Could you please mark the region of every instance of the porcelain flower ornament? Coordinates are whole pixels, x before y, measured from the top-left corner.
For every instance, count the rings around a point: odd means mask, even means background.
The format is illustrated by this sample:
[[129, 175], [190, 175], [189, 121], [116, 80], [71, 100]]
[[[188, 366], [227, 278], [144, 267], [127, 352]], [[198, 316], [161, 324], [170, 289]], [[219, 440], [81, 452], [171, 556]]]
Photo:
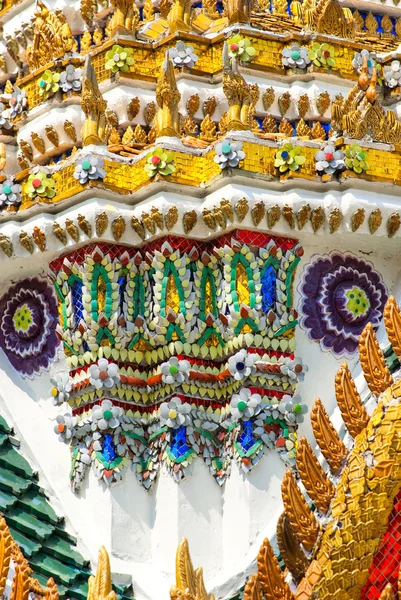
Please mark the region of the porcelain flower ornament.
[[171, 357], [168, 362], [162, 363], [161, 368], [162, 378], [163, 382], [172, 385], [178, 385], [188, 380], [188, 375], [190, 367], [189, 361], [183, 360], [179, 360], [175, 357]]
[[239, 393], [233, 395], [230, 403], [232, 415], [235, 420], [244, 419], [249, 419], [255, 415], [259, 406], [261, 402], [261, 396], [258, 394], [252, 394], [251, 390], [246, 388], [242, 388]]
[[91, 365], [89, 368], [90, 378], [90, 382], [96, 389], [107, 388], [111, 388], [118, 383], [119, 383], [120, 379], [119, 370], [117, 364], [111, 363], [106, 359], [102, 358], [98, 360], [97, 364]]
[[170, 428], [174, 429], [184, 425], [189, 425], [189, 415], [191, 411], [191, 408], [190, 404], [182, 403], [181, 399], [177, 397], [173, 397], [169, 402], [163, 402], [160, 406], [160, 421], [162, 426], [166, 425]]

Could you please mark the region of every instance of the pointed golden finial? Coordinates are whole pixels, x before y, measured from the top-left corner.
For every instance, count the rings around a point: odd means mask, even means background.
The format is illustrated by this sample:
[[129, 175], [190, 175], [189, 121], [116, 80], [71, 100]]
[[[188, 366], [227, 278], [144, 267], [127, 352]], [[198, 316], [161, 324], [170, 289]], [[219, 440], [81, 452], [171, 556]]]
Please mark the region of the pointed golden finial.
[[319, 527], [314, 514], [310, 509], [296, 482], [292, 471], [288, 469], [283, 479], [281, 488], [282, 492], [283, 503], [291, 525], [297, 537], [307, 551], [311, 551], [314, 545], [318, 535]]
[[226, 7], [227, 17], [230, 25], [233, 24], [245, 24], [249, 23], [251, 10], [251, 0], [227, 0]]
[[361, 72], [358, 79], [358, 84], [360, 88], [364, 91], [366, 91], [368, 87], [369, 83], [368, 68], [367, 56], [365, 54], [362, 58], [362, 65]]
[[109, 556], [106, 549], [103, 545], [99, 551], [96, 576], [90, 576], [88, 582], [88, 593], [87, 600], [117, 600], [117, 597], [115, 593], [112, 589], [112, 584]]
[[235, 57], [230, 59], [227, 42], [224, 42], [223, 51], [223, 91], [227, 100], [229, 108], [227, 115], [227, 131], [234, 130], [250, 130], [251, 126], [249, 116], [251, 101], [251, 88], [239, 72], [237, 62]]
[[263, 593], [265, 600], [293, 600], [293, 595], [287, 582], [286, 582], [270, 543], [267, 538], [264, 540], [257, 557], [258, 572], [257, 574]]
[[388, 338], [397, 357], [401, 357], [401, 311], [398, 304], [393, 296], [390, 296], [385, 306], [383, 316], [386, 330]]
[[343, 420], [350, 434], [354, 438], [365, 429], [369, 421], [369, 416], [365, 408], [359, 395], [350, 371], [345, 362], [338, 371], [335, 380], [335, 389], [336, 399], [342, 415]]
[[395, 598], [391, 584], [387, 584], [387, 585], [382, 592], [380, 596], [379, 600], [395, 600]]
[[371, 104], [375, 104], [374, 103], [377, 97], [377, 92], [376, 88], [377, 82], [377, 77], [376, 68], [373, 68], [369, 87], [366, 91], [366, 97]]
[[297, 537], [294, 533], [285, 511], [280, 516], [277, 525], [276, 531], [277, 537], [277, 541], [281, 556], [283, 559], [287, 568], [291, 573], [295, 581], [299, 582], [304, 576], [309, 564], [308, 560]]
[[189, 545], [187, 539], [183, 538], [177, 549], [176, 558], [176, 585], [171, 587], [170, 592], [171, 600], [176, 600], [183, 597], [190, 597], [197, 600], [214, 600], [214, 596], [207, 593], [204, 583], [202, 569], [200, 568], [195, 571], [193, 567], [189, 549]]
[[307, 493], [319, 510], [323, 512], [327, 512], [332, 498], [336, 489], [328, 478], [323, 468], [318, 461], [314, 452], [304, 436], [300, 441], [296, 456], [296, 461], [300, 477]]
[[257, 571], [251, 576], [249, 577], [245, 585], [244, 592], [243, 596], [244, 600], [262, 600], [262, 593], [259, 581]]
[[156, 89], [156, 100], [159, 107], [155, 118], [155, 123], [157, 134], [157, 138], [165, 136], [172, 137], [180, 137], [180, 132], [178, 106], [181, 96], [176, 83], [173, 64], [166, 50], [165, 59], [162, 66]]
[[359, 342], [359, 348], [360, 362], [369, 388], [374, 394], [378, 395], [386, 390], [393, 382], [392, 377], [386, 364], [375, 333], [372, 324], [368, 323], [361, 334]]
[[91, 58], [89, 53], [86, 58], [83, 75], [83, 79], [81, 99], [81, 107], [86, 117], [81, 132], [83, 146], [94, 144], [103, 144], [107, 138], [108, 130], [107, 120], [105, 114], [107, 104], [100, 92], [95, 72], [91, 62]]
[[317, 397], [311, 412], [311, 422], [314, 435], [323, 455], [324, 456], [333, 472], [338, 472], [341, 468], [344, 460], [347, 455], [347, 450], [344, 444], [340, 439], [330, 420], [328, 415], [320, 399]]

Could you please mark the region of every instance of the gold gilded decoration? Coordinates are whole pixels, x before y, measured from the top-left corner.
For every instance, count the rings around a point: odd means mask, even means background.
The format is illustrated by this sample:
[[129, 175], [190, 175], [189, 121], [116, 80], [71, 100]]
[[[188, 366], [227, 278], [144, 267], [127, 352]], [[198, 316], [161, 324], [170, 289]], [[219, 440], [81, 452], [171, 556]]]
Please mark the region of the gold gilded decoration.
[[374, 234], [381, 225], [383, 219], [381, 211], [378, 207], [377, 209], [373, 210], [370, 215], [368, 220], [368, 224], [369, 228], [371, 234]]
[[257, 556], [257, 574], [263, 593], [265, 600], [293, 600], [293, 595], [288, 585], [280, 568], [276, 557], [268, 539], [264, 539], [264, 540]]
[[268, 114], [264, 119], [262, 123], [262, 130], [266, 133], [276, 133], [277, 127], [276, 121], [272, 115]]
[[258, 226], [261, 222], [265, 215], [266, 211], [263, 201], [259, 201], [252, 207], [251, 212], [252, 219], [255, 226]]
[[140, 18], [139, 11], [135, 3], [130, 0], [110, 0], [110, 4], [114, 7], [114, 11], [110, 20], [106, 28], [106, 33], [110, 38], [117, 32], [125, 33], [130, 32], [135, 32], [139, 24]]
[[306, 94], [302, 94], [299, 98], [297, 103], [298, 111], [299, 116], [303, 119], [304, 119], [310, 108], [310, 103], [309, 96]]
[[347, 455], [347, 449], [334, 428], [320, 399], [317, 397], [311, 412], [311, 422], [314, 435], [323, 455], [334, 473], [338, 472], [341, 468], [344, 461]]
[[319, 94], [316, 100], [316, 107], [319, 115], [323, 117], [324, 114], [328, 109], [330, 105], [330, 96], [328, 92], [324, 91]]
[[319, 121], [313, 125], [313, 126], [311, 130], [311, 135], [313, 139], [322, 140], [326, 139], [326, 133], [323, 127]]
[[214, 214], [211, 210], [205, 207], [202, 212], [202, 216], [205, 223], [208, 228], [212, 230], [216, 230], [216, 226], [217, 226]]
[[87, 600], [117, 600], [117, 597], [115, 593], [112, 589], [112, 585], [109, 556], [104, 546], [102, 546], [99, 551], [96, 576], [90, 576], [88, 582], [88, 593]]
[[351, 218], [351, 228], [352, 232], [354, 232], [358, 230], [363, 223], [365, 219], [365, 209], [363, 208], [358, 208], [353, 214]]
[[304, 204], [299, 210], [297, 214], [297, 221], [298, 229], [301, 231], [309, 220], [311, 215], [311, 208], [309, 204]]
[[233, 24], [245, 24], [249, 23], [251, 8], [252, 3], [251, 0], [226, 0], [226, 11], [228, 19], [230, 25]]
[[183, 538], [177, 549], [176, 558], [176, 584], [170, 588], [170, 596], [171, 600], [214, 600], [214, 596], [207, 593], [203, 578], [203, 572], [201, 567], [195, 570], [193, 567], [187, 539]]
[[355, 32], [352, 13], [344, 13], [342, 6], [338, 0], [321, 0], [311, 9], [306, 11], [306, 20], [311, 30], [330, 35], [350, 39], [355, 38]]
[[360, 363], [363, 370], [366, 381], [372, 393], [378, 395], [385, 391], [386, 388], [390, 386], [393, 380], [386, 363], [371, 323], [368, 323], [361, 334], [359, 342], [359, 347]]
[[296, 129], [296, 133], [298, 137], [306, 139], [310, 139], [311, 135], [311, 131], [309, 127], [302, 118], [301, 118], [297, 125]]
[[193, 117], [200, 107], [200, 99], [198, 94], [192, 94], [188, 99], [186, 103], [186, 108], [189, 116]]
[[286, 92], [281, 95], [280, 95], [278, 99], [278, 103], [280, 114], [284, 117], [285, 115], [288, 111], [291, 105], [292, 101], [292, 100], [291, 96], [289, 92]]
[[0, 248], [4, 254], [8, 257], [11, 257], [13, 253], [13, 246], [11, 240], [3, 234], [0, 234]]
[[277, 541], [280, 553], [287, 567], [296, 581], [299, 582], [305, 574], [309, 562], [296, 535], [294, 533], [288, 518], [284, 511], [280, 516], [277, 525], [276, 534], [277, 532]]
[[254, 573], [251, 577], [249, 577], [246, 583], [243, 596], [244, 600], [262, 600], [262, 596], [261, 589], [259, 581], [258, 573]]
[[42, 253], [46, 250], [46, 237], [44, 233], [39, 227], [35, 226], [33, 229], [32, 236], [35, 243]]
[[136, 143], [141, 144], [145, 144], [147, 140], [147, 135], [145, 131], [142, 126], [139, 123], [135, 128], [134, 132], [134, 136]]
[[242, 198], [235, 204], [234, 209], [237, 220], [241, 223], [247, 215], [249, 208], [248, 200], [246, 198]]
[[45, 65], [54, 59], [61, 58], [73, 49], [73, 40], [71, 30], [62, 11], [58, 10], [54, 12], [50, 10], [41, 0], [37, 0], [36, 5], [33, 44], [26, 49], [26, 61], [31, 71]]
[[6, 523], [4, 517], [0, 517], [0, 593], [4, 595], [5, 588], [6, 586], [7, 576], [10, 564], [12, 543], [13, 541]]
[[393, 296], [390, 296], [384, 308], [383, 316], [387, 334], [393, 350], [398, 357], [401, 357], [401, 312], [398, 304]]
[[212, 120], [208, 114], [207, 114], [205, 118], [201, 121], [200, 128], [201, 132], [199, 138], [207, 142], [211, 142], [215, 141], [217, 137], [216, 132], [216, 124]]
[[64, 130], [68, 137], [72, 140], [74, 144], [77, 142], [77, 133], [75, 127], [70, 121], [66, 120], [64, 123]]
[[159, 208], [152, 206], [151, 209], [151, 218], [152, 220], [159, 229], [162, 230], [164, 229], [164, 224], [163, 215]]
[[153, 235], [156, 233], [156, 224], [148, 213], [144, 212], [143, 211], [141, 219], [143, 224], [148, 231]]
[[350, 434], [355, 438], [367, 425], [369, 420], [369, 416], [363, 404], [359, 395], [350, 371], [345, 362], [338, 371], [335, 380], [335, 388], [336, 400], [341, 412], [343, 420]]
[[308, 506], [296, 482], [292, 471], [288, 469], [283, 479], [281, 488], [283, 501], [286, 513], [293, 529], [296, 535], [306, 550], [311, 551], [316, 541], [319, 531], [319, 527], [314, 514]]
[[282, 119], [279, 126], [279, 133], [283, 134], [286, 137], [292, 137], [293, 135], [293, 129], [291, 123], [289, 123], [286, 119]]
[[164, 220], [165, 218], [165, 223], [167, 230], [171, 230], [177, 222], [178, 220], [178, 210], [176, 206], [172, 204], [168, 210], [165, 215]]
[[107, 104], [100, 93], [94, 69], [92, 65], [89, 54], [86, 58], [83, 78], [81, 100], [81, 107], [85, 117], [85, 121], [82, 128], [81, 134], [82, 138], [82, 142], [84, 146], [91, 144], [101, 144], [105, 142], [108, 132], [108, 126], [105, 113]]
[[82, 17], [87, 25], [91, 26], [95, 15], [97, 12], [97, 0], [81, 0], [80, 5], [80, 9]]
[[227, 116], [227, 130], [250, 130], [250, 122], [249, 115], [251, 100], [251, 92], [250, 87], [239, 72], [236, 58], [229, 59], [228, 44], [225, 42], [223, 48], [223, 91], [227, 100], [229, 108]]
[[234, 212], [231, 204], [228, 200], [224, 199], [222, 199], [220, 203], [220, 209], [227, 221], [234, 222]]
[[125, 132], [124, 133], [121, 141], [123, 145], [127, 145], [131, 143], [134, 139], [134, 132], [131, 126], [128, 126]]
[[112, 221], [111, 228], [113, 236], [116, 241], [119, 241], [124, 234], [126, 229], [126, 224], [124, 219], [121, 215]]
[[275, 98], [275, 92], [273, 87], [268, 87], [262, 95], [262, 101], [264, 109], [267, 112], [269, 110], [273, 103]]
[[95, 220], [95, 224], [96, 234], [99, 238], [100, 237], [104, 234], [107, 228], [108, 224], [108, 218], [107, 213], [103, 212], [104, 213], [97, 214]]
[[392, 585], [390, 584], [388, 584], [384, 589], [381, 594], [379, 600], [395, 600], [395, 597], [393, 593]]
[[305, 437], [302, 437], [297, 450], [296, 457], [297, 468], [303, 484], [308, 495], [320, 511], [324, 513], [328, 511], [335, 490], [333, 485], [325, 473], [310, 445], [307, 441]]
[[398, 212], [393, 212], [389, 217], [387, 221], [387, 229], [388, 237], [391, 238], [397, 233], [400, 227], [401, 222], [401, 218]]
[[133, 97], [128, 104], [127, 109], [127, 113], [128, 119], [132, 121], [138, 114], [140, 109], [140, 101], [138, 97]]
[[140, 238], [143, 240], [146, 238], [146, 232], [144, 226], [140, 220], [134, 215], [131, 219], [131, 226]]
[[279, 205], [277, 204], [268, 209], [267, 212], [267, 224], [269, 229], [272, 229], [276, 224], [279, 220], [281, 215], [281, 211]]
[[331, 210], [328, 221], [329, 225], [329, 230], [331, 234], [338, 230], [342, 222], [342, 214], [340, 209], [336, 207]]
[[19, 142], [19, 146], [21, 150], [24, 155], [29, 161], [33, 161], [33, 151], [32, 147], [29, 143], [24, 140], [20, 140]]
[[188, 234], [195, 226], [197, 222], [197, 214], [195, 210], [193, 210], [184, 214], [183, 219], [183, 226], [185, 234]]
[[58, 134], [53, 126], [47, 125], [45, 129], [46, 133], [46, 135], [49, 140], [55, 147], [59, 147], [59, 138]]
[[215, 96], [210, 96], [212, 97], [209, 97], [203, 102], [202, 107], [202, 111], [204, 116], [209, 115], [210, 117], [213, 116], [217, 106], [217, 104]]
[[24, 230], [21, 230], [19, 237], [20, 244], [31, 254], [33, 254], [34, 248], [32, 237], [27, 234]]
[[178, 105], [181, 97], [176, 83], [173, 64], [166, 51], [166, 54], [156, 88], [156, 97], [158, 108], [155, 121], [157, 137], [161, 137], [165, 136], [172, 137], [180, 137], [180, 131]]
[[191, 29], [190, 23], [191, 17], [191, 5], [189, 0], [173, 0], [173, 2], [167, 16], [167, 20], [169, 25], [169, 29], [170, 33], [174, 33], [180, 31], [190, 31]]
[[286, 204], [284, 206], [282, 210], [282, 214], [285, 220], [291, 229], [295, 229], [296, 219], [295, 213], [293, 209], [293, 208]]
[[77, 218], [78, 222], [78, 225], [83, 232], [90, 238], [92, 235], [92, 227], [90, 223], [86, 218], [85, 216], [79, 214]]
[[53, 225], [53, 233], [58, 240], [65, 246], [67, 243], [67, 236], [65, 230], [63, 229], [62, 228], [58, 222], [54, 222]]
[[66, 229], [71, 238], [77, 243], [79, 240], [79, 230], [75, 223], [71, 220], [70, 219], [66, 219], [65, 223]]
[[31, 135], [32, 142], [35, 148], [42, 154], [45, 152], [45, 145], [44, 141], [36, 132], [32, 132]]

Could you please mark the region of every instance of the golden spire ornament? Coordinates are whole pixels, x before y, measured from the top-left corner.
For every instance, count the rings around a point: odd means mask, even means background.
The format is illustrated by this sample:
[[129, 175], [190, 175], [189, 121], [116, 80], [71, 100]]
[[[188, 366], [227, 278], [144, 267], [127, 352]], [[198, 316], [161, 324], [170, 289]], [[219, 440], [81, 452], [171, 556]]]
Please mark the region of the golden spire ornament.
[[87, 600], [117, 600], [117, 597], [115, 593], [112, 589], [111, 573], [110, 566], [109, 556], [104, 546], [102, 546], [99, 551], [96, 576], [91, 576], [88, 581], [88, 593]]
[[243, 77], [239, 72], [237, 62], [235, 56], [230, 60], [227, 42], [225, 42], [223, 49], [223, 91], [227, 99], [229, 107], [227, 115], [227, 131], [234, 130], [250, 130], [249, 114], [251, 102], [251, 89]]
[[172, 137], [180, 137], [180, 132], [178, 106], [181, 96], [176, 83], [173, 64], [166, 50], [165, 58], [162, 67], [161, 72], [156, 89], [156, 100], [159, 107], [155, 119], [157, 138], [165, 136]]
[[85, 115], [85, 121], [82, 128], [82, 143], [84, 147], [91, 144], [103, 144], [107, 138], [108, 130], [108, 126], [105, 112], [107, 105], [100, 92], [94, 70], [91, 61], [90, 54], [86, 58], [83, 76], [82, 92], [81, 99], [81, 107]]

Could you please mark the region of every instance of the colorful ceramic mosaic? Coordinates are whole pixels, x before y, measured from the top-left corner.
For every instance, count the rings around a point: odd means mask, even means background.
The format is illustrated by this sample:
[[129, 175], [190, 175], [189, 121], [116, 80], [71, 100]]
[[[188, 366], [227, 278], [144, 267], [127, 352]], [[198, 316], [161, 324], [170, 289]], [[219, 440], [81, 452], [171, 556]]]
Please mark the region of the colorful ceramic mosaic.
[[338, 355], [352, 355], [357, 348], [359, 336], [369, 321], [376, 329], [380, 322], [387, 297], [387, 290], [379, 273], [375, 271], [372, 264], [351, 254], [344, 254], [334, 251], [329, 255], [315, 256], [305, 268], [299, 290], [301, 297], [300, 303], [301, 325], [308, 333], [311, 340], [319, 341], [323, 350], [328, 350]]
[[141, 250], [104, 244], [84, 248], [52, 264], [60, 316], [59, 337], [63, 342], [71, 372], [53, 379], [52, 400], [57, 404], [68, 402], [71, 411], [61, 419], [56, 428], [60, 439], [72, 446], [71, 480], [74, 490], [78, 490], [88, 466], [93, 463], [99, 478], [108, 483], [118, 480], [124, 467], [131, 463], [141, 483], [149, 489], [163, 463], [177, 481], [188, 474], [189, 466], [195, 456], [201, 456], [220, 485], [229, 474], [233, 457], [246, 472], [258, 463], [266, 448], [276, 447], [287, 464], [293, 464], [297, 442], [296, 428], [307, 408], [291, 396], [306, 367], [294, 356], [296, 315], [292, 305], [292, 280], [303, 251], [294, 240], [275, 239], [263, 234], [238, 231], [208, 243], [172, 238], [154, 242]]
[[8, 291], [0, 300], [0, 346], [15, 369], [23, 376], [31, 377], [48, 368], [52, 359], [54, 358], [59, 341], [56, 335], [56, 327], [58, 320], [57, 304], [53, 290], [45, 281], [35, 278], [24, 280], [10, 287]]

